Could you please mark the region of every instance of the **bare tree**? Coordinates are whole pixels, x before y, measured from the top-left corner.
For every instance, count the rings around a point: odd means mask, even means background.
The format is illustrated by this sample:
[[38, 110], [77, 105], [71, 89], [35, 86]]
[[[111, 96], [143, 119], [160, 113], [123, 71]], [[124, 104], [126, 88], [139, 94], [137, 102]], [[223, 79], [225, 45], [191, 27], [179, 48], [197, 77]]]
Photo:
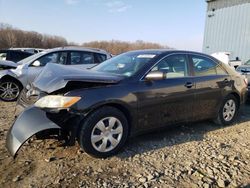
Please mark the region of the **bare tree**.
[[[43, 48], [51, 48], [63, 46], [77, 46], [77, 43], [68, 43], [66, 39], [62, 37], [50, 35], [42, 34], [32, 31], [25, 31], [15, 28], [8, 24], [4, 23], [0, 23], [0, 49], [4, 49], [12, 47], [20, 47]], [[164, 46], [156, 43], [147, 42], [141, 41], [143, 40], [138, 40], [134, 42], [128, 42], [116, 40], [112, 40], [110, 41], [94, 41], [82, 44], [82, 46], [96, 48], [104, 49], [109, 52], [113, 54], [119, 54], [130, 50], [145, 49], [150, 49], [169, 48], [168, 46]]]
[[4, 23], [0, 23], [0, 49], [4, 49], [12, 47], [22, 47], [43, 48], [52, 48], [62, 46], [67, 46], [68, 44], [67, 40], [64, 38], [59, 36], [45, 35], [32, 31], [25, 31], [18, 29], [13, 28], [12, 26]]
[[113, 54], [119, 54], [128, 51], [132, 50], [145, 49], [156, 49], [165, 48], [169, 48], [168, 46], [164, 46], [156, 43], [146, 42], [139, 40], [135, 42], [127, 42], [115, 40], [110, 40], [112, 41], [96, 41], [85, 43], [82, 44], [82, 46], [88, 47], [105, 49], [107, 51]]

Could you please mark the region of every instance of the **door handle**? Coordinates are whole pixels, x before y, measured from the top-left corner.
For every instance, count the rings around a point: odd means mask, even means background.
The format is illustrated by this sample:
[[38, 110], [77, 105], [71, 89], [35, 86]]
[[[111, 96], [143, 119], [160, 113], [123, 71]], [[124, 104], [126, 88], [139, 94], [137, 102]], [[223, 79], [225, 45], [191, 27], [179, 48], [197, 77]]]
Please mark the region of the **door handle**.
[[191, 88], [195, 85], [191, 82], [187, 82], [185, 85], [185, 87], [190, 88]]

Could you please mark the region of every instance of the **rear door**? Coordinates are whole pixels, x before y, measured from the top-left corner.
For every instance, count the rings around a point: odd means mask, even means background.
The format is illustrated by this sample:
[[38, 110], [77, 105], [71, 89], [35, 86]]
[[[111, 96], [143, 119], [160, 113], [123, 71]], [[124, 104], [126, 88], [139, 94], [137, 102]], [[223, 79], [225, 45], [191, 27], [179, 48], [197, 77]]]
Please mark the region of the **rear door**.
[[68, 63], [69, 65], [83, 69], [85, 69], [93, 67], [95, 64], [95, 58], [93, 53], [92, 52], [76, 51], [72, 51], [70, 52], [69, 53], [69, 63]]
[[190, 75], [189, 67], [188, 58], [185, 54], [174, 54], [166, 57], [160, 61], [157, 65], [153, 67], [151, 71], [160, 71], [166, 73], [166, 79], [160, 80], [156, 80], [151, 82], [147, 81], [142, 81], [140, 87], [141, 91], [137, 93], [138, 101], [138, 118], [139, 122], [138, 123], [141, 129], [152, 129], [169, 125], [174, 123], [185, 122], [193, 117], [192, 109], [193, 109], [195, 87], [193, 79]]
[[224, 69], [215, 61], [205, 56], [199, 55], [189, 55], [189, 57], [193, 71], [194, 79], [195, 84], [196, 82], [195, 100], [193, 112], [194, 114], [194, 120], [198, 120], [210, 118], [215, 116], [217, 112], [221, 102], [223, 99], [223, 92], [231, 83], [230, 77]]

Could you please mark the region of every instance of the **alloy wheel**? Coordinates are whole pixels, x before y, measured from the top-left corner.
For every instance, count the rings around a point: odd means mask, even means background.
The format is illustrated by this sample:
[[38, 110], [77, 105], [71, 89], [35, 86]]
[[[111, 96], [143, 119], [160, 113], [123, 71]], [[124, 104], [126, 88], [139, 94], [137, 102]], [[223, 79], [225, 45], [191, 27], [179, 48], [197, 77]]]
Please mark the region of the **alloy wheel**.
[[233, 118], [235, 114], [236, 110], [236, 104], [234, 100], [230, 99], [225, 103], [225, 104], [223, 108], [223, 117], [225, 121], [231, 121]]
[[106, 117], [99, 121], [94, 127], [91, 134], [91, 143], [92, 145], [97, 151], [102, 152], [108, 152], [112, 150], [120, 143], [123, 133], [123, 127], [119, 119], [118, 119], [114, 117]]
[[0, 98], [6, 101], [10, 101], [14, 100], [18, 97], [19, 93], [20, 92], [19, 87], [16, 83], [8, 81], [6, 82], [4, 82], [0, 83]]

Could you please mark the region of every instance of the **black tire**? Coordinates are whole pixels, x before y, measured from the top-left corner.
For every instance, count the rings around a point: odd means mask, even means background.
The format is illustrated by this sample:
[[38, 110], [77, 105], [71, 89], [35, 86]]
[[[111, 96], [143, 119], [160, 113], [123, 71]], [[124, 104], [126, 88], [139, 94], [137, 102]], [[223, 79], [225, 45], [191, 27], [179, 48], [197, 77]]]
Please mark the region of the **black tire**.
[[15, 97], [9, 98], [8, 99], [3, 96], [2, 97], [3, 92], [1, 89], [0, 94], [0, 100], [1, 100], [5, 102], [12, 102], [17, 100], [19, 95], [22, 90], [23, 87], [22, 86], [19, 82], [14, 79], [12, 79], [6, 78], [8, 79], [4, 79], [0, 80], [0, 86], [2, 86], [6, 84], [6, 83], [10, 83], [14, 84], [17, 88], [18, 89], [17, 94]]
[[[229, 95], [224, 99], [220, 108], [219, 111], [217, 118], [214, 121], [215, 123], [219, 125], [224, 125], [224, 126], [232, 124], [235, 120], [238, 114], [239, 110], [239, 102], [235, 96], [231, 94]], [[228, 101], [231, 101], [229, 100], [233, 100], [235, 104], [235, 112], [231, 119], [227, 121], [227, 119], [226, 121], [223, 115], [224, 107]]]
[[[129, 130], [127, 118], [125, 116], [119, 109], [112, 107], [108, 106], [104, 106], [96, 110], [89, 115], [81, 122], [79, 126], [80, 132], [78, 138], [79, 143], [81, 148], [87, 153], [92, 156], [100, 158], [105, 158], [114, 155], [120, 151], [124, 145], [127, 139]], [[120, 135], [120, 140], [116, 146], [111, 150], [109, 151], [101, 152], [94, 148], [91, 141], [91, 137], [97, 123], [104, 119], [109, 117], [113, 117], [119, 120], [119, 126], [122, 126], [123, 130], [121, 137]], [[103, 140], [99, 141], [103, 143]]]

